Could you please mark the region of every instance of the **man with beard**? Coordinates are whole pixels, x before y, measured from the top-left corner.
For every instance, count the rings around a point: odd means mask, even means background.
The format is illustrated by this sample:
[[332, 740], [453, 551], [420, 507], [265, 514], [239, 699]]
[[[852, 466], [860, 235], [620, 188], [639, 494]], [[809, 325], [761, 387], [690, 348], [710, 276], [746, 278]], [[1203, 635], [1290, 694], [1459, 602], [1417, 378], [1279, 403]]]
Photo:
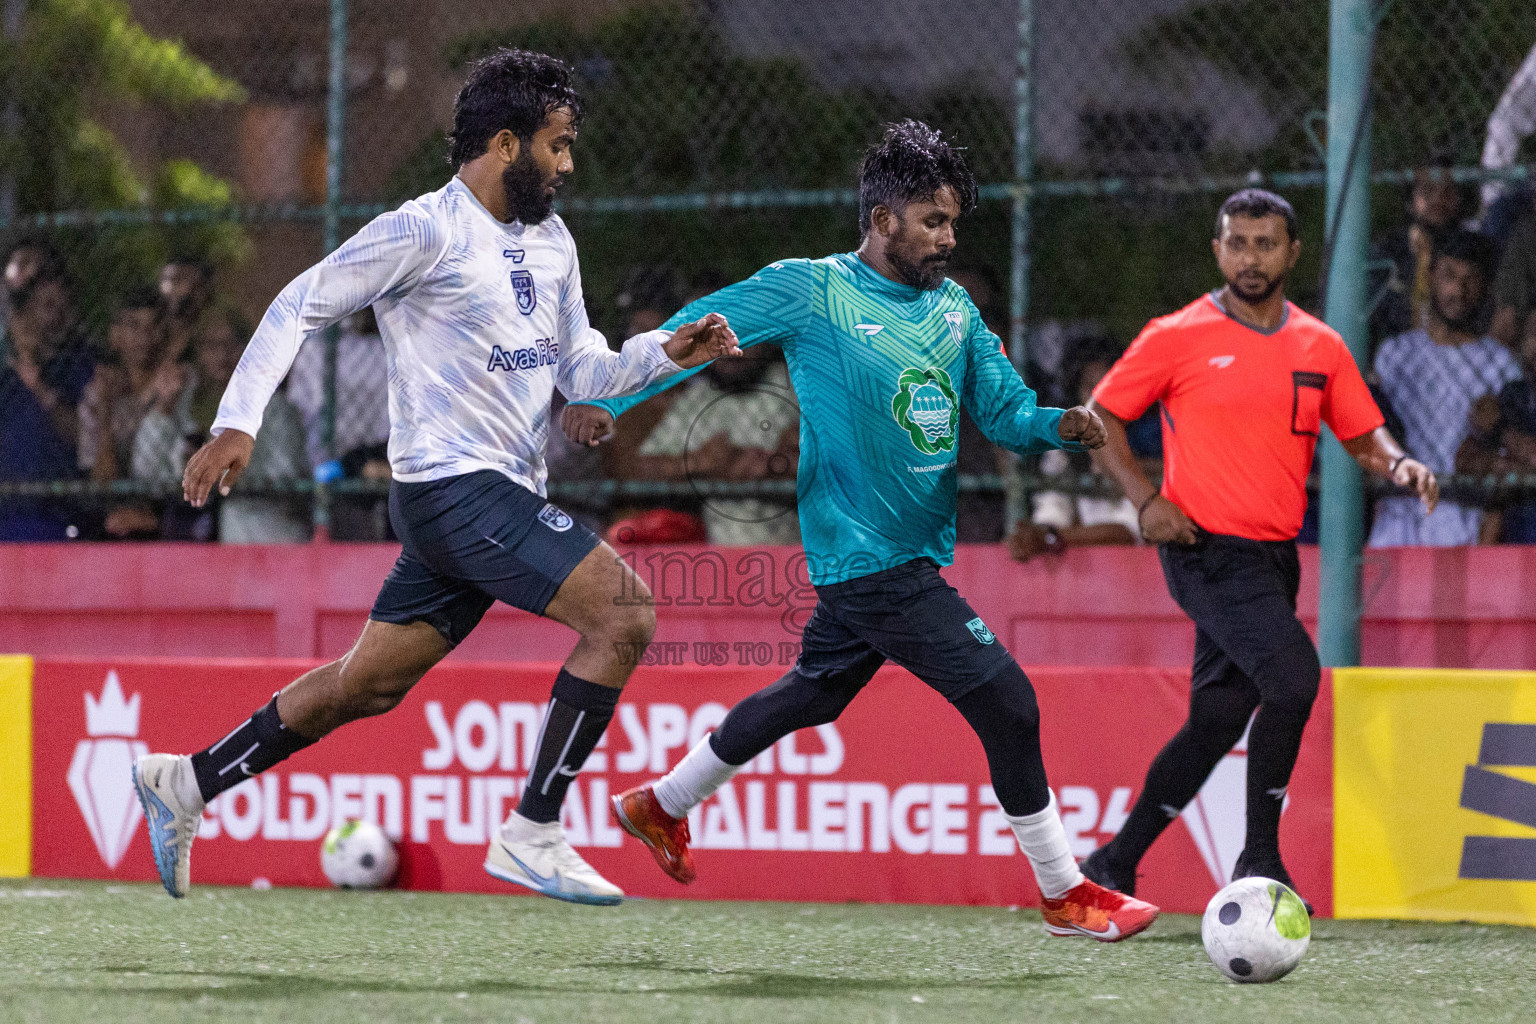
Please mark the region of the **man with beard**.
[[558, 821], [567, 786], [605, 730], [635, 659], [619, 657], [650, 642], [656, 621], [646, 588], [608, 546], [544, 497], [547, 420], [555, 386], [572, 400], [624, 395], [687, 367], [741, 351], [718, 315], [637, 336], [616, 353], [587, 322], [573, 238], [551, 208], [562, 178], [574, 169], [570, 152], [583, 108], [565, 64], [542, 54], [504, 49], [474, 64], [456, 102], [450, 157], [457, 174], [442, 188], [379, 217], [278, 295], [246, 349], [221, 402], [210, 441], [188, 461], [183, 480], [186, 499], [201, 507], [215, 485], [226, 496], [249, 463], [263, 412], [305, 339], [371, 303], [381, 328], [391, 391], [391, 520], [404, 546], [353, 649], [343, 658], [303, 675], [217, 742], [191, 757], [157, 754], [138, 759], [133, 774], [162, 882], [172, 896], [184, 896], [189, 884], [189, 851], [206, 801], [353, 720], [387, 712], [472, 629], [495, 599], [576, 629], [581, 638], [557, 677], [522, 801], [493, 835], [484, 867], [494, 876], [565, 901], [616, 904], [624, 895], [573, 851]]
[[[1456, 231], [1440, 239], [1430, 269], [1430, 295], [1424, 326], [1392, 337], [1383, 343], [1373, 363], [1383, 394], [1402, 423], [1406, 448], [1437, 473], [1454, 473], [1457, 450], [1472, 430], [1473, 415], [1483, 403], [1497, 417], [1497, 396], [1505, 384], [1521, 377], [1519, 362], [1503, 344], [1478, 332], [1489, 258], [1487, 241], [1473, 232]], [[1403, 496], [1381, 498], [1368, 543], [1373, 547], [1413, 545], [1452, 546], [1478, 544], [1484, 520], [1482, 508], [1446, 500], [1431, 510]]]
[[[1035, 873], [1046, 927], [1054, 934], [1118, 941], [1150, 926], [1158, 909], [1085, 881], [1074, 860], [1047, 781], [1039, 742], [1039, 709], [1031, 683], [1010, 653], [938, 570], [953, 560], [957, 487], [956, 444], [962, 404], [989, 440], [1019, 453], [1103, 444], [1103, 427], [1088, 409], [1040, 409], [965, 292], [944, 275], [956, 242], [955, 222], [976, 205], [977, 185], [958, 150], [926, 124], [908, 121], [889, 126], [883, 141], [866, 153], [860, 173], [860, 249], [818, 260], [785, 260], [688, 306], [669, 323], [714, 312], [727, 314], [746, 345], [771, 342], [783, 348], [801, 412], [797, 501], [808, 569], [819, 601], [803, 631], [799, 661], [779, 681], [742, 701], [663, 778], [613, 799], [621, 826], [647, 844], [663, 870], [680, 883], [695, 878], [687, 815], [758, 754], [789, 733], [835, 720], [889, 658], [943, 695], [976, 731], [986, 753], [995, 792]], [[630, 399], [570, 406], [561, 423], [574, 440], [594, 444], [611, 433], [614, 416], [658, 387]]]
[[[1416, 491], [1427, 508], [1435, 504], [1438, 489], [1432, 471], [1403, 453], [1386, 429], [1351, 354], [1335, 331], [1285, 300], [1283, 285], [1300, 252], [1295, 213], [1283, 197], [1249, 188], [1224, 201], [1216, 221], [1212, 248], [1226, 285], [1171, 315], [1152, 320], [1096, 388], [1090, 406], [1105, 422], [1109, 441], [1094, 457], [1137, 507], [1140, 532], [1158, 545], [1169, 592], [1196, 624], [1190, 718], [1154, 759], [1138, 800], [1118, 835], [1083, 863], [1086, 876], [1125, 893], [1135, 892], [1137, 864], [1153, 842], [1180, 813], [1253, 720], [1248, 745], [1246, 845], [1235, 866], [1234, 879], [1258, 875], [1291, 884], [1278, 843], [1282, 804], [1321, 677], [1317, 650], [1294, 613], [1300, 577], [1295, 541], [1306, 507], [1305, 485], [1322, 423], [1326, 423], [1363, 468]], [[1151, 484], [1127, 444], [1124, 425], [1139, 418], [1155, 401], [1161, 403], [1166, 467], [1161, 490]]]

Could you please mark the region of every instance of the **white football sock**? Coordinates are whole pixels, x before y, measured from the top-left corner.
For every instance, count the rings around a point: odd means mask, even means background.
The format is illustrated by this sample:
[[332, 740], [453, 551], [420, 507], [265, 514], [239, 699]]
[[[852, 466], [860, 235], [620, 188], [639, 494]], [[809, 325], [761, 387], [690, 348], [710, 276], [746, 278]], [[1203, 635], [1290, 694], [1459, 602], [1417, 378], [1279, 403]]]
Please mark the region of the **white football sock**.
[[1058, 815], [1056, 797], [1052, 791], [1047, 807], [1036, 813], [1020, 817], [1006, 816], [1012, 827], [1022, 850], [1029, 860], [1042, 895], [1049, 899], [1058, 899], [1081, 883], [1084, 878], [1070, 849], [1066, 834]]
[[741, 767], [727, 764], [716, 755], [710, 744], [710, 735], [705, 735], [678, 765], [654, 784], [654, 793], [663, 810], [676, 819], [685, 819], [691, 809], [704, 801], [739, 771]]
[[180, 757], [173, 771], [171, 783], [177, 798], [187, 810], [201, 812], [206, 805], [198, 785], [190, 757]]

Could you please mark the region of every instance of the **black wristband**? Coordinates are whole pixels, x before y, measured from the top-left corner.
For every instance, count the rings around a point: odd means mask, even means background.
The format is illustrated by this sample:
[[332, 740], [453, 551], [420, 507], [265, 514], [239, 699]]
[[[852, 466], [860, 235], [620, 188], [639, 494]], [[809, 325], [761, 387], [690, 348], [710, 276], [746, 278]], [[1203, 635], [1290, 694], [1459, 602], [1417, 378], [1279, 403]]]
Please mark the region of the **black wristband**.
[[1147, 507], [1160, 496], [1160, 491], [1154, 491], [1138, 508], [1138, 522]]

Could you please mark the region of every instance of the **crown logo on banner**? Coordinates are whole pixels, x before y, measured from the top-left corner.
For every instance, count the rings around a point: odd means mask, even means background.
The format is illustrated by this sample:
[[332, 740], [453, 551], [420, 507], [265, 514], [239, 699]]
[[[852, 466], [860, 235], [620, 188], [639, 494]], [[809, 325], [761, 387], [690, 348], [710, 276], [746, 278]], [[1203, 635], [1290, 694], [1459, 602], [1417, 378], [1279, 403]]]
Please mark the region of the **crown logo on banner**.
[[125, 699], [118, 675], [115, 670], [109, 670], [102, 693], [99, 699], [87, 691], [84, 695], [86, 714], [87, 732], [91, 737], [106, 736], [136, 737], [138, 733], [141, 695], [136, 693], [129, 699]]
[[138, 739], [141, 699], [139, 692], [126, 699], [116, 670], [107, 673], [100, 697], [84, 692], [86, 728], [89, 738], [78, 740], [66, 778], [95, 846], [107, 867], [114, 869], [121, 862], [136, 832], [142, 814], [131, 779], [133, 759], [149, 752], [146, 743]]

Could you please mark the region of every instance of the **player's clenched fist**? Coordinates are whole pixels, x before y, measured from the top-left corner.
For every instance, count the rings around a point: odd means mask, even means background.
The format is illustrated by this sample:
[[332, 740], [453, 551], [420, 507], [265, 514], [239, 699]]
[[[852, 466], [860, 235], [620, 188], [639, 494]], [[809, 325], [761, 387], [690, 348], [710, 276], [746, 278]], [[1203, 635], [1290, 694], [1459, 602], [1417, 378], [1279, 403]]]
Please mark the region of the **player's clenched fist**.
[[664, 346], [667, 356], [684, 369], [700, 365], [724, 356], [741, 356], [738, 338], [722, 314], [711, 313], [698, 320], [678, 328]]
[[561, 429], [572, 442], [585, 447], [595, 447], [613, 434], [614, 416], [603, 408], [594, 405], [571, 403], [563, 409], [561, 417]]
[[183, 484], [185, 499], [195, 507], [203, 506], [213, 486], [218, 485], [221, 494], [227, 496], [251, 460], [255, 439], [250, 435], [236, 429], [226, 429], [215, 438], [202, 446], [189, 460], [184, 473]]
[[1097, 414], [1083, 406], [1076, 406], [1065, 411], [1058, 425], [1058, 433], [1062, 440], [1070, 442], [1077, 442], [1089, 449], [1098, 449], [1106, 443], [1107, 436], [1105, 428]]

